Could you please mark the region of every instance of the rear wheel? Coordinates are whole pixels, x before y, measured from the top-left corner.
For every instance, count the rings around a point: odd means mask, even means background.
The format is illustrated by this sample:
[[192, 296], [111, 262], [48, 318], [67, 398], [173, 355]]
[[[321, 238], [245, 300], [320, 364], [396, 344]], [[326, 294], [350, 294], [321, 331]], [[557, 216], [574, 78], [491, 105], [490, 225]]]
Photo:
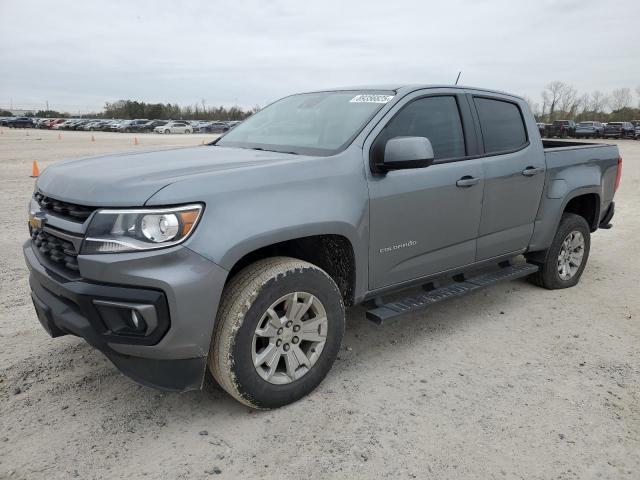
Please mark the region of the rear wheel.
[[219, 309], [208, 362], [210, 370], [217, 382], [232, 396], [248, 406], [266, 409], [280, 407], [300, 399], [315, 389], [329, 371], [338, 353], [344, 330], [344, 309], [341, 294], [334, 281], [324, 271], [309, 263], [288, 257], [275, 257], [254, 263], [237, 274], [225, 288]]
[[543, 263], [528, 260], [532, 263], [538, 263], [539, 271], [530, 277], [533, 282], [539, 286], [549, 289], [560, 289], [575, 286], [579, 281], [587, 262], [590, 249], [590, 230], [587, 221], [581, 216], [570, 213], [564, 213], [557, 231], [550, 248], [545, 253]]

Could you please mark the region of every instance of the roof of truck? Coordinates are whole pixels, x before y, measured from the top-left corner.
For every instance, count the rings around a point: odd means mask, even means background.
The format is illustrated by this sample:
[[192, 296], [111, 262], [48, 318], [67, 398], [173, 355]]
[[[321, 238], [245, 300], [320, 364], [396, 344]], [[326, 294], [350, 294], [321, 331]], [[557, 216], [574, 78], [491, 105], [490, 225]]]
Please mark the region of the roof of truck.
[[315, 90], [315, 92], [326, 91], [362, 90], [371, 90], [382, 91], [380, 90], [394, 91], [400, 93], [408, 93], [416, 90], [442, 88], [468, 90], [473, 90], [488, 93], [492, 93], [510, 96], [523, 100], [521, 96], [515, 95], [511, 93], [502, 91], [470, 86], [439, 84], [382, 84], [378, 85], [361, 85]]

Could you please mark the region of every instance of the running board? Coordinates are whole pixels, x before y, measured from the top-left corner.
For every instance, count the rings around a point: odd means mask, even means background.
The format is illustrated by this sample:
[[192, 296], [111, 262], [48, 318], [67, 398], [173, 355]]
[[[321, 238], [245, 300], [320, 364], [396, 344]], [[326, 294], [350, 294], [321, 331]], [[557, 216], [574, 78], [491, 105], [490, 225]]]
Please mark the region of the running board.
[[520, 264], [501, 264], [500, 269], [496, 271], [479, 275], [471, 278], [466, 278], [461, 275], [454, 277], [455, 283], [445, 287], [431, 289], [427, 292], [415, 294], [393, 302], [382, 303], [381, 299], [376, 299], [376, 306], [366, 312], [366, 318], [380, 325], [398, 316], [424, 309], [433, 304], [452, 298], [458, 297], [479, 289], [504, 281], [525, 277], [538, 271], [538, 266], [527, 263]]

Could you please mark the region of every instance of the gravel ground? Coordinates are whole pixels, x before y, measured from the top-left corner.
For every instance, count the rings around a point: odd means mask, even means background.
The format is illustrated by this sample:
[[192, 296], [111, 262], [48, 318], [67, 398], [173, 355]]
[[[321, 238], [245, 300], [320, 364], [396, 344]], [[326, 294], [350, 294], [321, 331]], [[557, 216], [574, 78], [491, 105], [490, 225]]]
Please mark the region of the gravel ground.
[[504, 283], [379, 328], [365, 319], [363, 308], [351, 309], [340, 357], [324, 383], [309, 397], [278, 411], [256, 412], [242, 406], [210, 382], [203, 391], [180, 394], [164, 393], [136, 385], [80, 339], [69, 336], [51, 340], [40, 327], [31, 304], [20, 244], [27, 238], [26, 205], [32, 191], [31, 160], [38, 159], [41, 169], [58, 160], [110, 152], [202, 143], [205, 135], [140, 135], [140, 145], [133, 146], [133, 135], [96, 133], [94, 143], [85, 132], [64, 132], [60, 141], [56, 132], [4, 129], [0, 139], [0, 384], [0, 478], [48, 479], [67, 478], [293, 478], [409, 478], [640, 479], [640, 311], [639, 268], [640, 142], [619, 142], [625, 162], [613, 230], [598, 232], [593, 238], [590, 262], [577, 288], [549, 292], [522, 281]]

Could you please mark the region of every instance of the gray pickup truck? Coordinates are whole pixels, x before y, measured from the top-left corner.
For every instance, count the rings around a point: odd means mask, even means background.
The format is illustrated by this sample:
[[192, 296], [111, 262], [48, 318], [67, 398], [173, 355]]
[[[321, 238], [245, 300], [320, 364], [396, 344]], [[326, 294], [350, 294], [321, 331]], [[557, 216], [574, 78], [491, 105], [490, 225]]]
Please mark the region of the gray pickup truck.
[[473, 88], [442, 86], [390, 86], [314, 92], [289, 96], [270, 105], [207, 146], [113, 155], [55, 164], [42, 173], [29, 206], [30, 240], [23, 244], [37, 318], [52, 337], [75, 334], [103, 352], [120, 370], [142, 384], [177, 391], [201, 388], [208, 367], [216, 381], [237, 400], [255, 408], [276, 408], [310, 393], [326, 376], [338, 353], [345, 326], [345, 307], [365, 303], [367, 318], [380, 323], [501, 281], [527, 276], [543, 288], [554, 289], [576, 286], [588, 260], [591, 233], [610, 226], [622, 163], [616, 146], [543, 140], [525, 100], [509, 94]]

